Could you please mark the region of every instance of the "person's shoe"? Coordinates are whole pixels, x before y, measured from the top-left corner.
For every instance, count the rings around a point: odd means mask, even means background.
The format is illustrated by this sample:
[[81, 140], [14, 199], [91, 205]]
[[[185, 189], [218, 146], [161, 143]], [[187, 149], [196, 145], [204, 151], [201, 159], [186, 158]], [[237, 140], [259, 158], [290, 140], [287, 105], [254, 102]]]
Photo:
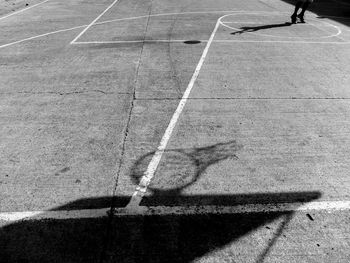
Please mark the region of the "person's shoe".
[[297, 15], [297, 16], [301, 23], [305, 23], [304, 16], [301, 14]]
[[297, 15], [293, 14], [291, 17], [291, 22], [292, 24], [296, 24], [297, 19]]

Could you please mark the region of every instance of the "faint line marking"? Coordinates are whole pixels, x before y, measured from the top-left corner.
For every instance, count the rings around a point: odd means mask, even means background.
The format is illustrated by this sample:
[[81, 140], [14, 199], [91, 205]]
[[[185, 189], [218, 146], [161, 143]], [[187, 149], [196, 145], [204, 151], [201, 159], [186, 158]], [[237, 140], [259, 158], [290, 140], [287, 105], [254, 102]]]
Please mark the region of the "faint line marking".
[[41, 2], [26, 8], [20, 10], [4, 16], [2, 17], [0, 17], [0, 20], [2, 20], [11, 16], [16, 15], [30, 9], [45, 3], [51, 0], [46, 0], [42, 2]]

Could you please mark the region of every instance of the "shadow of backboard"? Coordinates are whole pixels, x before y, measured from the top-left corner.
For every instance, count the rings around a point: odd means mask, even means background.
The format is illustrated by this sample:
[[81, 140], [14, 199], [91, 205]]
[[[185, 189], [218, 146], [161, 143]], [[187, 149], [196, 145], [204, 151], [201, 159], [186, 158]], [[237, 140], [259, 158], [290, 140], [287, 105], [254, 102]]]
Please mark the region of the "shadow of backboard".
[[[218, 213], [211, 211], [203, 211], [199, 213], [189, 213], [185, 211], [189, 205], [202, 205], [206, 204], [217, 205], [233, 208], [240, 205], [267, 203], [276, 205], [290, 203], [307, 203], [320, 197], [320, 192], [293, 192], [289, 193], [269, 193], [219, 196], [184, 196], [179, 201], [183, 207], [183, 212], [162, 214], [135, 215], [131, 214], [115, 215], [110, 217], [94, 218], [61, 219], [29, 220], [13, 223], [0, 229], [0, 256], [1, 262], [160, 262], [190, 262], [211, 252], [220, 249], [252, 231], [277, 219], [282, 220], [280, 228], [274, 232], [275, 237], [265, 244], [266, 248], [259, 252], [259, 257], [256, 262], [262, 262], [264, 256], [282, 232], [284, 227], [292, 217], [294, 211], [263, 211], [244, 213]], [[111, 197], [82, 199], [54, 209], [55, 210], [94, 209], [109, 207], [112, 201]], [[169, 199], [162, 200], [157, 197], [149, 197], [144, 201], [148, 205], [160, 205], [169, 202]], [[114, 197], [115, 205], [125, 203], [128, 197]]]

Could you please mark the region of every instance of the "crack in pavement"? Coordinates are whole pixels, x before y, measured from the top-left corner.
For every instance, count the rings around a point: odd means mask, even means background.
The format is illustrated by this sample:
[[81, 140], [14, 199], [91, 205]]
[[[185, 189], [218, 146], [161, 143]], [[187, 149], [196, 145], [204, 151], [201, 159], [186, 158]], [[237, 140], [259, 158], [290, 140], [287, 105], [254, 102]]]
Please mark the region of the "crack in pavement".
[[[136, 101], [136, 89], [138, 80], [139, 72], [142, 60], [143, 50], [144, 52], [145, 43], [143, 43], [140, 52], [136, 70], [133, 91], [132, 96], [133, 94], [132, 101], [131, 99], [129, 110], [128, 117], [124, 131], [124, 136], [122, 144], [121, 154], [119, 160], [119, 162], [115, 177], [115, 185], [113, 191], [113, 198], [115, 195], [117, 190], [119, 179], [121, 169], [124, 162], [123, 161], [125, 153], [126, 142], [128, 137], [131, 119], [135, 101]], [[149, 13], [148, 18], [143, 35], [143, 39], [147, 38], [146, 37], [147, 32], [149, 24], [152, 7], [153, 0], [151, 0], [150, 3]], [[112, 210], [114, 209], [113, 204], [113, 200], [111, 208]]]

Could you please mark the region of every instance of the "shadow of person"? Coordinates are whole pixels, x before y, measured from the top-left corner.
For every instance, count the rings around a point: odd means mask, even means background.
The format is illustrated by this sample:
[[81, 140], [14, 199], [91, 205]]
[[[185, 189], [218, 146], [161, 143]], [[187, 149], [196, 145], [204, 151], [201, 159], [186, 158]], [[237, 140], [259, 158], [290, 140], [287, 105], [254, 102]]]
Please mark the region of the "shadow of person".
[[269, 29], [273, 28], [277, 28], [290, 26], [293, 24], [289, 22], [284, 22], [286, 23], [276, 24], [265, 25], [259, 26], [243, 27], [239, 28], [241, 29], [240, 31], [232, 32], [231, 35], [233, 35], [247, 33], [255, 32], [261, 30]]
[[[317, 4], [311, 5], [309, 9], [310, 12], [319, 16], [316, 18], [326, 18], [349, 27], [350, 27], [350, 8], [349, 1], [344, 0], [342, 1], [317, 1]], [[295, 4], [295, 0], [281, 0], [293, 6], [294, 8]]]

